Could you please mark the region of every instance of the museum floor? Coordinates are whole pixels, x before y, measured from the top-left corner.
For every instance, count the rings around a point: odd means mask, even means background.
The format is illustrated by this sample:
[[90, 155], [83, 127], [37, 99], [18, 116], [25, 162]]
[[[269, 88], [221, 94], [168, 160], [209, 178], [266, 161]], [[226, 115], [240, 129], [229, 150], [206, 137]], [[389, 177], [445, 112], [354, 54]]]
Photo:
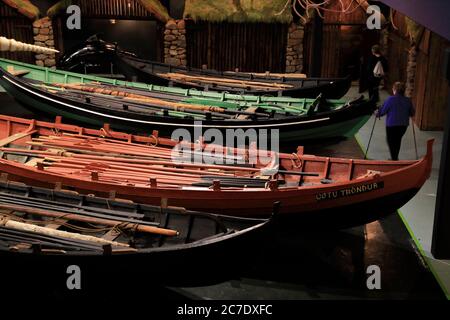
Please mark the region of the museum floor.
[[[419, 157], [426, 153], [426, 140], [435, 139], [433, 154], [433, 168], [431, 176], [417, 195], [394, 215], [385, 220], [365, 225], [366, 249], [373, 245], [372, 241], [388, 241], [393, 246], [398, 245], [398, 240], [402, 238], [407, 239], [409, 249], [418, 250], [417, 255], [423, 266], [433, 274], [446, 296], [450, 300], [450, 260], [435, 260], [431, 254], [431, 243], [435, 203], [439, 169], [443, 132], [419, 131], [416, 126], [415, 131], [418, 148]], [[375, 159], [390, 159], [389, 151], [385, 139], [385, 133], [384, 118], [376, 122], [368, 153], [368, 158]], [[400, 159], [415, 159], [414, 137], [411, 125], [403, 138]], [[374, 123], [375, 117], [373, 116], [361, 129], [355, 137], [360, 149], [351, 152], [365, 152]], [[342, 298], [351, 298], [342, 292], [329, 295], [323, 292], [315, 297], [312, 293], [317, 291], [306, 289], [302, 292], [291, 293], [293, 298], [338, 298], [342, 293]], [[353, 86], [344, 99], [352, 99], [359, 96], [357, 87]], [[390, 296], [381, 295], [385, 298], [403, 299], [408, 295], [402, 296], [401, 292], [408, 289], [404, 288]], [[204, 289], [188, 289], [192, 292], [206, 296], [213, 290]], [[342, 141], [339, 145], [343, 156], [348, 156], [348, 148], [342, 148]], [[388, 92], [380, 91], [381, 102], [388, 96]], [[241, 289], [256, 287], [255, 283], [250, 282]], [[356, 232], [357, 228], [342, 231], [341, 236], [345, 233]], [[232, 289], [225, 286], [221, 289], [229, 294]], [[380, 258], [383, 254], [383, 250], [374, 253]], [[392, 268], [391, 273], [395, 277], [396, 271]], [[395, 258], [401, 264], [402, 258]], [[384, 250], [390, 247], [385, 244]], [[221, 297], [226, 298], [225, 292]], [[364, 254], [369, 254], [369, 249]], [[360, 295], [354, 298], [361, 298]], [[406, 231], [408, 235], [402, 233]]]
[[[238, 273], [232, 271], [228, 276], [226, 266], [220, 270], [208, 270], [208, 257], [205, 257], [201, 285], [195, 286], [196, 278], [191, 279], [194, 286], [184, 287], [172, 286], [168, 288], [151, 288], [151, 277], [157, 276], [157, 265], [154, 270], [149, 270], [149, 278], [135, 285], [141, 287], [145, 284], [148, 295], [178, 299], [379, 299], [445, 299], [446, 295], [441, 286], [450, 284], [450, 269], [448, 262], [432, 260], [429, 253], [435, 194], [440, 151], [441, 134], [416, 131], [419, 147], [419, 153], [423, 154], [424, 141], [431, 135], [436, 137], [435, 159], [431, 178], [416, 197], [401, 209], [399, 214], [394, 213], [383, 219], [366, 225], [335, 232], [316, 230], [299, 234], [298, 232], [273, 234], [268, 248], [257, 248], [251, 253], [252, 259], [234, 260], [234, 257], [224, 257], [224, 261], [238, 265]], [[373, 118], [361, 129], [356, 138], [345, 141], [339, 141], [334, 144], [308, 149], [320, 153], [333, 152], [335, 156], [360, 157], [364, 154], [360, 146], [366, 146], [373, 123]], [[378, 120], [369, 151], [370, 158], [388, 159], [386, 144], [384, 140], [384, 124]], [[0, 93], [0, 105], [3, 113], [19, 116], [30, 117], [29, 113], [17, 105], [5, 93]], [[368, 290], [366, 284], [367, 275], [366, 270], [369, 265], [378, 265], [381, 270], [381, 290]], [[415, 157], [412, 135], [408, 130], [400, 155], [402, 159]], [[109, 291], [105, 288], [94, 288], [92, 284], [91, 289], [92, 296], [105, 301], [112, 297], [117, 290]], [[133, 283], [116, 280], [113, 287], [127, 286], [127, 291], [133, 291]], [[52, 291], [50, 295], [61, 299], [60, 293]], [[352, 90], [348, 95], [355, 95], [356, 90]], [[147, 297], [139, 296], [143, 301]], [[182, 260], [179, 268], [183, 267]]]
[[[426, 153], [426, 141], [429, 139], [435, 139], [433, 151], [433, 164], [431, 176], [415, 197], [404, 206], [398, 212], [409, 231], [419, 249], [440, 283], [448, 298], [450, 299], [450, 260], [437, 260], [432, 257], [431, 252], [431, 244], [436, 195], [442, 146], [443, 132], [427, 131], [421, 131], [415, 126], [415, 131], [419, 157]], [[385, 132], [384, 119], [377, 120], [367, 156], [372, 159], [387, 159], [390, 157], [385, 137]], [[414, 137], [412, 128], [410, 125], [402, 141], [402, 146], [400, 154], [400, 159], [415, 159]], [[358, 133], [356, 138], [365, 152], [375, 118], [373, 115], [372, 117]], [[347, 96], [353, 96], [358, 95], [354, 86]], [[385, 91], [381, 91], [381, 100], [385, 99], [389, 94]]]

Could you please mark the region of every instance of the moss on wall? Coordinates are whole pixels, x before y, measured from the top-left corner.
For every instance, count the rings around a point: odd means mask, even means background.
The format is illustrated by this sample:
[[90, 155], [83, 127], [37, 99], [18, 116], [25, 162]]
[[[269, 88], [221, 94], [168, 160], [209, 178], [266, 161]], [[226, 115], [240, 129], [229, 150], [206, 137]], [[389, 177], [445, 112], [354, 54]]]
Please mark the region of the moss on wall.
[[424, 27], [411, 19], [409, 17], [405, 16], [405, 23], [407, 27], [407, 31], [411, 41], [414, 44], [418, 44], [424, 30]]
[[51, 18], [64, 11], [72, 4], [72, 0], [62, 0], [51, 6], [47, 11], [47, 16]]
[[171, 18], [165, 6], [163, 6], [159, 0], [137, 0], [149, 11], [159, 20], [165, 23], [166, 22], [171, 19]]
[[28, 0], [2, 0], [3, 2], [12, 7], [16, 9], [22, 14], [31, 19], [35, 20], [39, 18], [40, 13], [39, 8], [35, 6]]
[[196, 20], [201, 20], [213, 22], [220, 22], [224, 21], [231, 22], [264, 22], [269, 23], [273, 22], [288, 23], [292, 22], [291, 5], [285, 0], [274, 0], [270, 1], [262, 0], [223, 0], [219, 1], [213, 0], [186, 0], [185, 7], [184, 17]]

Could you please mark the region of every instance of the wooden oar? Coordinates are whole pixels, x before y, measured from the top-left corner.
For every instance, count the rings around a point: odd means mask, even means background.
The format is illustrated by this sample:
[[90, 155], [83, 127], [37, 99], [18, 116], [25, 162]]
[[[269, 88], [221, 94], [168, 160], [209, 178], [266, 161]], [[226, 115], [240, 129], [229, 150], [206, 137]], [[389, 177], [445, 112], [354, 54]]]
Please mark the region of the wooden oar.
[[242, 80], [223, 78], [199, 76], [194, 76], [186, 74], [178, 73], [166, 73], [164, 74], [158, 74], [163, 76], [174, 80], [178, 79], [190, 81], [196, 81], [208, 83], [221, 83], [230, 85], [235, 86], [249, 87], [253, 87], [263, 89], [286, 89], [294, 87], [288, 84], [274, 83], [258, 81], [254, 81]]
[[[220, 171], [233, 173], [241, 172], [251, 174], [260, 172], [264, 169], [258, 168], [221, 165], [197, 163], [181, 163], [169, 161], [130, 158], [126, 158], [122, 156], [115, 157], [108, 153], [101, 153], [104, 155], [98, 155], [82, 154], [67, 152], [57, 152], [53, 150], [49, 151], [37, 150], [27, 150], [15, 148], [9, 148], [1, 147], [0, 151], [9, 154], [13, 154], [25, 156], [42, 157], [48, 157], [55, 161], [71, 158], [71, 161], [77, 161], [74, 159], [80, 159], [80, 161], [98, 161], [103, 162], [106, 164], [116, 164], [124, 166], [124, 164], [138, 168], [148, 168], [148, 166], [169, 166], [167, 167], [161, 167], [161, 170], [171, 171], [177, 169], [173, 167], [193, 168], [197, 170], [187, 171], [188, 172], [203, 174], [203, 172], [198, 170], [215, 170], [214, 172]], [[278, 172], [280, 173], [296, 175], [307, 175], [304, 173], [292, 171], [279, 170]]]
[[[79, 249], [87, 250], [104, 251], [98, 244], [83, 241], [71, 240], [66, 238], [62, 238], [54, 236], [47, 236], [35, 233], [10, 229], [11, 228], [0, 227], [0, 238], [17, 244], [9, 249], [14, 250], [20, 250], [21, 247], [26, 249], [32, 247], [33, 244], [38, 244], [41, 246], [50, 247], [60, 249], [56, 252], [60, 254], [65, 254], [67, 250]], [[40, 251], [44, 253], [49, 252], [53, 252], [55, 251], [46, 249]], [[137, 249], [127, 248], [127, 250], [135, 251]]]
[[102, 225], [114, 227], [119, 227], [130, 230], [135, 230], [141, 232], [163, 235], [168, 236], [174, 236], [179, 235], [177, 231], [173, 230], [150, 226], [137, 224], [123, 223], [123, 222], [106, 219], [96, 218], [75, 214], [69, 214], [56, 211], [30, 208], [26, 206], [8, 204], [0, 203], [0, 208], [10, 210], [22, 212], [35, 215], [50, 217], [61, 219], [77, 221]]
[[105, 245], [109, 245], [123, 247], [129, 247], [128, 244], [108, 240], [92, 236], [76, 233], [58, 230], [53, 229], [45, 227], [38, 226], [33, 224], [20, 222], [4, 217], [2, 218], [0, 214], [0, 226], [4, 226], [11, 229], [16, 230], [29, 232], [36, 233], [44, 235], [53, 236], [70, 239], [83, 241]]
[[[204, 105], [202, 104], [197, 104], [188, 100], [184, 102], [180, 102], [183, 106], [175, 110], [172, 106], [159, 105], [155, 108], [148, 99], [156, 99], [145, 96], [141, 96], [147, 98], [132, 98], [116, 96], [107, 96], [103, 94], [92, 93], [88, 95], [86, 93], [82, 93], [78, 90], [69, 89], [67, 90], [57, 92], [58, 94], [72, 96], [74, 96], [69, 94], [72, 93], [79, 94], [76, 98], [80, 99], [80, 94], [83, 94], [85, 98], [93, 98], [109, 102], [115, 103], [121, 106], [122, 110], [124, 105], [131, 108], [141, 109], [143, 112], [148, 113], [152, 110], [161, 114], [161, 109], [168, 110], [174, 110], [185, 113], [186, 115], [205, 116], [209, 114], [213, 117], [227, 119], [231, 119], [236, 115], [242, 115], [240, 114], [262, 117], [267, 117], [271, 115], [267, 113], [257, 112], [250, 113], [238, 109], [241, 105], [235, 104], [234, 109], [228, 108], [220, 108], [224, 111], [215, 112], [210, 110], [196, 110], [199, 108], [190, 108], [191, 105]], [[255, 108], [259, 107], [256, 103]], [[95, 102], [91, 99], [91, 103]]]
[[[192, 174], [198, 176], [205, 174], [211, 173], [211, 171], [203, 170], [196, 169], [196, 170], [181, 168], [169, 167], [158, 165], [145, 165], [135, 164], [127, 162], [118, 162], [102, 160], [95, 160], [81, 159], [65, 157], [54, 157], [50, 156], [43, 159], [50, 161], [69, 163], [80, 164], [86, 164], [98, 162], [106, 165], [110, 168], [115, 168], [117, 169], [126, 167], [128, 170], [132, 171], [152, 173], [163, 172], [170, 172], [171, 176], [173, 174], [187, 173]], [[216, 175], [227, 176], [233, 176], [233, 173], [226, 173], [222, 171], [218, 171]]]
[[228, 75], [245, 74], [251, 76], [251, 75], [261, 77], [268, 77], [281, 78], [285, 78], [289, 79], [293, 78], [297, 79], [298, 78], [307, 78], [306, 74], [298, 73], [272, 73], [268, 71], [264, 73], [245, 72], [225, 71], [223, 73], [224, 75]]
[[[108, 209], [86, 206], [82, 206], [73, 204], [57, 203], [57, 206], [54, 201], [43, 199], [34, 199], [26, 196], [6, 194], [0, 192], [0, 202], [5, 203], [37, 208], [48, 210], [57, 210], [66, 213], [81, 214], [87, 216], [92, 216], [98, 218], [111, 219], [123, 222], [136, 223], [158, 227], [161, 225], [156, 222], [145, 221], [141, 220], [144, 216], [144, 214], [139, 214]], [[154, 212], [160, 212], [155, 206]]]
[[32, 150], [28, 150], [13, 148], [0, 148], [1, 152], [26, 156], [39, 156], [43, 157], [47, 156], [56, 157], [68, 157], [82, 159], [86, 159], [102, 161], [108, 161], [118, 163], [149, 165], [161, 165], [175, 167], [182, 167], [191, 168], [220, 170], [231, 171], [256, 172], [260, 170], [259, 168], [255, 168], [234, 166], [220, 165], [197, 163], [182, 163], [169, 161], [144, 159], [128, 158], [121, 156], [114, 157], [109, 153], [101, 153], [102, 155], [81, 154], [68, 152], [63, 152], [58, 156], [52, 151]]
[[223, 108], [212, 106], [189, 104], [185, 103], [173, 102], [166, 101], [161, 99], [153, 98], [147, 96], [134, 94], [118, 90], [113, 90], [105, 89], [87, 85], [87, 84], [82, 85], [72, 84], [53, 83], [52, 85], [58, 87], [77, 90], [85, 92], [96, 93], [100, 94], [113, 96], [122, 97], [129, 100], [149, 103], [160, 106], [173, 108], [171, 109], [176, 110], [187, 110], [189, 109], [216, 112], [222, 112], [225, 110]]
[[222, 160], [244, 161], [242, 156], [225, 155], [221, 153], [211, 153], [203, 151], [195, 151], [183, 149], [178, 151], [173, 149], [151, 146], [110, 143], [98, 140], [79, 140], [61, 139], [57, 137], [39, 137], [27, 142], [28, 145], [51, 148], [61, 148], [70, 151], [84, 153], [88, 152], [93, 154], [102, 155], [101, 153], [107, 153], [103, 155], [112, 155], [135, 156], [143, 159], [160, 158], [173, 159], [174, 156], [198, 155], [209, 158], [216, 158]]

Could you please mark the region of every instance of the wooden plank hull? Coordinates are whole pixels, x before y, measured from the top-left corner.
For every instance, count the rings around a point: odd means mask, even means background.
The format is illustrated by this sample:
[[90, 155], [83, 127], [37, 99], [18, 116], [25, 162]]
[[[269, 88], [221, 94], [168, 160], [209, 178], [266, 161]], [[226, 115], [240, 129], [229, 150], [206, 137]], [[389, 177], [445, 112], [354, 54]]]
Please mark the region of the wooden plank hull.
[[[327, 98], [334, 99], [340, 98], [347, 93], [351, 85], [351, 78], [306, 78], [302, 75], [290, 74], [264, 74], [237, 72], [221, 72], [213, 70], [206, 70], [174, 66], [162, 63], [140, 59], [134, 54], [122, 50], [115, 44], [106, 42], [94, 36], [71, 52], [67, 52], [59, 61], [59, 65], [65, 70], [78, 70], [80, 65], [96, 63], [101, 64], [105, 62], [114, 63], [125, 76], [131, 81], [138, 81], [166, 86], [173, 85], [178, 87], [203, 89], [208, 86], [209, 90], [221, 92], [232, 92], [241, 94], [285, 96], [307, 98], [315, 98], [320, 94]], [[179, 81], [166, 77], [170, 72], [192, 76], [207, 77], [198, 83], [194, 83], [187, 81]], [[248, 87], [240, 82], [251, 82], [255, 87]], [[232, 84], [220, 83], [225, 80], [236, 83]], [[276, 87], [271, 89], [266, 87]]]
[[[282, 205], [280, 212], [300, 217], [323, 212], [328, 209], [331, 215], [337, 212], [344, 212], [358, 203], [364, 206], [373, 199], [378, 199], [378, 205], [371, 207], [378, 211], [381, 205], [384, 211], [392, 212], [408, 201], [401, 197], [396, 201], [392, 201], [392, 206], [386, 207], [384, 200], [385, 195], [406, 192], [411, 198], [424, 182], [426, 174], [426, 161], [383, 177], [367, 179], [351, 183], [340, 184], [332, 186], [294, 188], [290, 190], [282, 190], [272, 191], [264, 189], [260, 190], [224, 190], [217, 192], [208, 189], [198, 190], [165, 190], [161, 187], [156, 189], [99, 182], [66, 177], [32, 168], [8, 161], [2, 160], [0, 164], [0, 170], [9, 174], [10, 179], [44, 187], [50, 187], [58, 183], [68, 186], [81, 193], [88, 194], [93, 192], [101, 196], [108, 196], [113, 189], [119, 197], [154, 205], [160, 205], [162, 199], [167, 199], [170, 205], [200, 211], [207, 211], [226, 215], [262, 217], [270, 215], [274, 201], [280, 201]], [[330, 194], [339, 198], [321, 201], [317, 199], [322, 195], [329, 196]], [[369, 191], [359, 191], [364, 187], [373, 189]], [[341, 196], [340, 195], [355, 192], [355, 195]], [[413, 179], [410, 175], [416, 175]]]
[[[148, 132], [157, 129], [166, 135], [171, 135], [174, 129], [182, 128], [188, 130], [192, 134], [199, 129], [199, 124], [191, 119], [173, 119], [162, 116], [137, 114], [119, 110], [113, 110], [103, 106], [94, 105], [81, 101], [67, 98], [56, 95], [31, 85], [25, 80], [14, 77], [0, 68], [0, 83], [10, 95], [22, 104], [33, 110], [53, 116], [59, 115], [87, 125], [100, 126], [108, 122], [114, 129], [135, 132]], [[370, 101], [359, 100], [337, 110], [318, 112], [309, 116], [288, 116], [280, 118], [262, 119], [257, 121], [247, 120], [205, 120], [201, 122], [202, 130], [214, 128], [224, 132], [229, 129], [279, 130], [280, 142], [297, 141], [303, 141], [336, 137], [351, 137], [363, 126], [374, 109], [374, 104]]]
[[[257, 252], [268, 240], [273, 227], [273, 220], [247, 219], [220, 216], [204, 213], [184, 212], [179, 209], [155, 207], [123, 200], [80, 195], [70, 191], [39, 188], [4, 180], [0, 185], [0, 205], [12, 201], [26, 201], [46, 205], [50, 208], [73, 209], [82, 211], [91, 209], [119, 214], [141, 215], [146, 217], [145, 221], [161, 222], [167, 228], [179, 230], [179, 236], [163, 239], [157, 235], [151, 236], [135, 235], [134, 243], [138, 250], [109, 253], [101, 249], [91, 250], [63, 245], [64, 239], [54, 239], [36, 234], [19, 233], [0, 226], [0, 258], [2, 262], [0, 269], [10, 275], [2, 284], [4, 288], [41, 288], [46, 285], [58, 288], [65, 284], [67, 275], [66, 271], [69, 266], [75, 265], [81, 268], [83, 283], [96, 283], [104, 289], [103, 281], [111, 285], [111, 279], [147, 279], [149, 270], [157, 270], [157, 277], [151, 280], [152, 285], [175, 285], [208, 284], [229, 279], [244, 261], [250, 261], [253, 252]], [[215, 275], [212, 280], [203, 273], [205, 268], [216, 270], [227, 270], [226, 274]], [[23, 241], [31, 241], [40, 247], [31, 247]], [[128, 235], [120, 235], [118, 241], [124, 242]], [[241, 263], [235, 264], [237, 258]], [[234, 259], [223, 259], [231, 256]], [[223, 261], [230, 261], [229, 265]], [[180, 269], [180, 260], [183, 264]]]
[[[254, 187], [216, 188], [188, 186], [170, 187], [127, 182], [126, 176], [116, 183], [98, 180], [88, 176], [71, 175], [47, 171], [43, 168], [32, 167], [10, 160], [0, 159], [0, 171], [8, 174], [9, 179], [43, 187], [53, 187], [58, 183], [84, 194], [94, 193], [101, 196], [108, 196], [112, 190], [118, 197], [144, 203], [158, 205], [163, 201], [172, 206], [184, 207], [189, 209], [237, 216], [254, 217], [262, 217], [270, 215], [274, 201], [281, 201], [280, 216], [309, 220], [321, 217], [316, 221], [323, 221], [324, 217], [332, 219], [345, 220], [345, 216], [370, 216], [380, 212], [391, 212], [400, 207], [410, 199], [429, 177], [432, 159], [432, 145], [433, 141], [429, 141], [426, 156], [418, 161], [377, 161], [320, 157], [300, 154], [279, 154], [280, 168], [290, 172], [303, 170], [307, 172], [317, 173], [318, 177], [305, 177], [302, 184], [294, 176], [287, 176], [294, 184], [286, 187], [260, 188]], [[2, 139], [23, 131], [35, 132], [48, 135], [55, 131], [96, 136], [103, 136], [107, 131], [110, 139], [146, 144], [152, 138], [135, 136], [109, 131], [94, 130], [55, 123], [47, 123], [1, 116], [0, 129]], [[160, 138], [160, 145], [174, 146], [175, 142]], [[25, 138], [14, 143], [25, 143], [29, 137]], [[300, 166], [295, 164], [299, 161]]]
[[[121, 199], [102, 198], [77, 194], [72, 191], [47, 189], [9, 181], [2, 181], [0, 185], [0, 205], [20, 205], [27, 206], [32, 212], [34, 208], [43, 207], [42, 211], [51, 210], [66, 213], [66, 220], [71, 221], [68, 212], [75, 212], [76, 216], [91, 217], [100, 214], [107, 214], [111, 217], [120, 217], [126, 221], [128, 213], [136, 223], [151, 221], [167, 229], [178, 231], [178, 235], [166, 237], [155, 234], [141, 234], [131, 251], [112, 251], [113, 256], [112, 260], [120, 261], [125, 257], [139, 256], [140, 260], [163, 259], [174, 259], [181, 256], [197, 255], [197, 252], [213, 254], [219, 248], [232, 252], [249, 240], [267, 230], [272, 222], [266, 219], [246, 219], [234, 217], [228, 217], [205, 213], [188, 211], [180, 208], [164, 208], [125, 201]], [[83, 246], [77, 247], [76, 243], [67, 245], [63, 252], [38, 252], [30, 247], [19, 248], [15, 246], [16, 242], [20, 244], [20, 240], [16, 241], [3, 235], [20, 235], [7, 227], [0, 226], [0, 256], [45, 255], [47, 260], [52, 261], [50, 256], [56, 256], [55, 261], [66, 260], [60, 256], [75, 257], [81, 261], [88, 262], [109, 254], [100, 248], [89, 249]], [[38, 243], [43, 244], [41, 250], [51, 247], [51, 238], [39, 233], [26, 232], [19, 234], [26, 239], [27, 235]], [[91, 234], [99, 238], [108, 231], [94, 228]], [[128, 235], [119, 233], [116, 241], [126, 244]], [[58, 245], [64, 247], [64, 241], [58, 241]], [[57, 237], [57, 241], [65, 239]], [[77, 233], [72, 234], [82, 234], [82, 230]], [[36, 219], [41, 222], [46, 220]], [[88, 216], [83, 214], [89, 212]], [[29, 217], [27, 221], [33, 220]], [[51, 222], [56, 220], [47, 220]]]
[[[329, 99], [338, 99], [344, 96], [350, 88], [351, 84], [351, 78], [307, 78], [301, 77], [297, 78], [291, 77], [267, 76], [244, 73], [220, 72], [212, 70], [204, 70], [171, 66], [171, 65], [139, 59], [125, 54], [118, 55], [118, 63], [121, 70], [129, 78], [136, 79], [142, 82], [151, 83], [165, 86], [170, 85], [183, 88], [194, 88], [202, 90], [206, 87], [210, 90], [221, 92], [233, 92], [243, 94], [285, 96], [303, 98], [315, 98], [320, 94]], [[213, 81], [216, 77], [223, 79], [227, 79], [239, 81], [248, 81], [268, 83], [277, 83], [291, 85], [293, 88], [283, 89], [258, 89], [244, 88], [231, 85], [224, 85], [214, 84]], [[182, 81], [169, 78], [165, 75], [170, 73], [177, 73], [181, 75], [209, 77], [213, 80], [200, 84], [192, 83], [188, 81]]]

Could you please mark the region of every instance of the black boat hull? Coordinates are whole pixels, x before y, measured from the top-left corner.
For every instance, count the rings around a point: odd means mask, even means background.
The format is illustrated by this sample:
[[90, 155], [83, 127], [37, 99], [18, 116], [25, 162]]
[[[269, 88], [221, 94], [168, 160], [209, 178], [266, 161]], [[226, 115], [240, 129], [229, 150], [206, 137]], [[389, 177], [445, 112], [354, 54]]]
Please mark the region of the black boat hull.
[[[277, 241], [277, 235], [287, 236], [314, 230], [325, 232], [342, 228], [346, 228], [377, 220], [394, 213], [396, 209], [416, 194], [417, 190], [408, 190], [401, 194], [383, 199], [379, 201], [363, 206], [350, 206], [316, 214], [308, 221], [305, 216], [300, 219], [304, 223], [294, 223], [296, 219], [282, 220], [276, 219], [274, 223], [261, 229], [259, 233], [249, 233], [243, 238], [237, 238], [211, 246], [199, 247], [188, 251], [168, 252], [136, 256], [61, 256], [27, 255], [11, 252], [0, 251], [0, 258], [2, 262], [0, 269], [4, 274], [21, 275], [19, 280], [27, 287], [36, 287], [51, 283], [53, 287], [67, 292], [66, 282], [70, 274], [67, 271], [69, 266], [78, 266], [82, 273], [82, 288], [86, 288], [86, 285], [101, 288], [115, 279], [130, 281], [149, 281], [152, 285], [193, 286], [209, 285], [239, 278], [242, 274], [242, 268], [252, 264], [254, 258], [264, 256], [264, 249]], [[11, 278], [13, 285], [17, 287], [17, 278]], [[3, 286], [8, 281], [2, 281]]]
[[269, 119], [254, 121], [244, 120], [222, 121], [212, 120], [199, 122], [189, 119], [172, 119], [161, 116], [136, 114], [120, 110], [115, 110], [97, 106], [86, 102], [61, 97], [31, 85], [27, 81], [14, 77], [0, 69], [0, 85], [21, 104], [30, 109], [53, 116], [60, 116], [85, 125], [98, 127], [108, 123], [113, 129], [131, 132], [149, 134], [154, 130], [159, 130], [162, 135], [171, 136], [176, 129], [184, 129], [193, 137], [197, 137], [203, 134], [205, 129], [217, 129], [224, 133], [230, 132], [227, 130], [252, 129], [261, 134], [265, 129], [270, 139], [270, 130], [279, 130], [274, 132], [279, 138], [280, 143], [291, 141], [295, 142], [336, 137], [352, 137], [369, 118], [375, 108], [374, 103], [370, 101], [360, 100], [338, 110], [317, 113], [311, 116], [296, 117], [292, 116], [279, 119]]
[[[272, 219], [250, 219], [191, 212], [182, 213], [170, 208], [163, 209], [141, 204], [82, 195], [66, 191], [46, 189], [7, 181], [0, 183], [0, 203], [25, 203], [29, 201], [48, 206], [49, 210], [57, 210], [54, 206], [60, 206], [61, 213], [74, 208], [81, 211], [88, 208], [96, 208], [96, 210], [117, 210], [122, 213], [139, 214], [161, 221], [162, 227], [180, 231], [180, 235], [172, 239], [153, 235], [149, 247], [141, 248], [134, 252], [112, 252], [82, 249], [63, 252], [49, 252], [26, 249], [19, 251], [10, 250], [3, 234], [14, 235], [24, 237], [23, 233], [16, 233], [11, 229], [0, 228], [0, 258], [2, 262], [0, 270], [4, 272], [27, 275], [35, 278], [58, 275], [67, 278], [67, 267], [76, 265], [94, 281], [100, 277], [124, 274], [146, 276], [150, 270], [158, 274], [154, 282], [161, 283], [178, 282], [188, 279], [198, 270], [200, 275], [204, 266], [217, 267], [225, 257], [248, 257], [250, 252], [256, 248], [262, 248], [262, 240], [271, 238], [266, 236], [271, 231]], [[47, 236], [34, 234], [32, 238], [37, 244], [39, 239], [49, 241]], [[66, 285], [64, 280], [60, 285]], [[205, 262], [206, 256], [209, 262]]]
[[268, 75], [258, 75], [238, 72], [234, 73], [172, 66], [172, 65], [140, 59], [134, 54], [120, 49], [116, 43], [109, 43], [94, 35], [81, 44], [66, 53], [58, 62], [58, 68], [69, 71], [87, 72], [87, 66], [100, 66], [109, 65], [108, 69], [104, 67], [105, 72], [113, 65], [130, 81], [138, 81], [165, 86], [169, 85], [185, 88], [196, 88], [202, 90], [206, 88], [202, 85], [186, 84], [182, 82], [169, 80], [157, 73], [179, 72], [197, 76], [226, 77], [230, 79], [270, 82], [281, 82], [292, 85], [293, 89], [275, 90], [258, 90], [238, 88], [233, 86], [221, 87], [214, 84], [209, 86], [208, 90], [242, 94], [282, 96], [305, 98], [316, 98], [320, 93], [324, 98], [333, 99], [339, 99], [347, 93], [351, 85], [351, 76], [344, 78], [306, 78], [290, 76], [286, 78]]
[[[234, 93], [247, 95], [282, 96], [301, 98], [317, 98], [321, 93], [324, 98], [331, 99], [339, 99], [347, 93], [351, 86], [351, 77], [339, 78], [300, 78], [291, 81], [285, 80], [283, 81], [293, 85], [293, 89], [275, 90], [253, 90], [231, 87], [210, 86], [206, 87], [201, 85], [187, 84], [180, 81], [169, 80], [157, 73], [178, 72], [196, 76], [202, 76], [223, 77], [224, 73], [212, 70], [203, 70], [180, 67], [176, 67], [166, 64], [155, 62], [142, 60], [128, 55], [122, 55], [118, 53], [116, 65], [122, 74], [130, 81], [136, 81], [155, 84], [163, 86], [172, 86], [184, 88], [195, 88], [201, 90], [209, 90], [213, 91]], [[271, 80], [262, 76], [259, 78], [253, 79], [248, 75], [241, 73], [238, 80], [251, 80], [256, 81], [260, 80], [267, 81]], [[278, 79], [278, 83], [282, 80]]]

